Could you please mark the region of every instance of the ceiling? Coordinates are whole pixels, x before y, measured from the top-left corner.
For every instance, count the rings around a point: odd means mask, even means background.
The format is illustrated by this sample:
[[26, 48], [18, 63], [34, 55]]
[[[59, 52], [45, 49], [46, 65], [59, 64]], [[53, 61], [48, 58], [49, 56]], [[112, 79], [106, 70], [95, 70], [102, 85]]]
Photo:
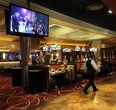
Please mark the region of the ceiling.
[[[80, 20], [96, 25], [100, 27], [101, 27], [111, 30], [116, 31], [116, 24], [115, 19], [116, 21], [116, 16], [113, 14], [109, 14], [108, 11], [109, 9], [103, 4], [101, 0], [52, 0], [54, 1], [50, 0], [30, 0], [30, 1], [38, 4], [48, 8], [64, 14]], [[111, 2], [116, 0], [114, 0], [110, 0], [110, 4], [115, 5]], [[107, 0], [102, 0], [105, 1], [109, 1]], [[116, 3], [115, 6], [116, 8]]]
[[[105, 31], [108, 30], [116, 32], [116, 24], [115, 19], [116, 21], [116, 17], [115, 13], [109, 14], [108, 11], [110, 9], [114, 12], [116, 9], [116, 2], [113, 1], [115, 0], [110, 0], [110, 3], [108, 1], [108, 0], [72, 0], [53, 0], [55, 1], [49, 0], [30, 0], [30, 1], [35, 3], [39, 5], [63, 14], [68, 16], [82, 21], [90, 24], [93, 25], [106, 29]], [[91, 30], [88, 30], [85, 25], [81, 27], [73, 27], [75, 28], [69, 26], [68, 28], [64, 26], [64, 27], [60, 25], [57, 25], [57, 23], [50, 26], [50, 35], [54, 36], [58, 38], [59, 36], [61, 39], [63, 35], [63, 38], [76, 40], [80, 41], [97, 40], [102, 39], [104, 42], [104, 39], [108, 39], [112, 37], [114, 37], [111, 43], [115, 43], [116, 41], [114, 38], [116, 37], [116, 33], [112, 35], [105, 34], [104, 36], [103, 32], [104, 34], [103, 30], [100, 30], [96, 32]], [[107, 6], [106, 4], [111, 4], [110, 5], [110, 8], [105, 7]], [[78, 26], [79, 23], [78, 22], [76, 26]], [[113, 42], [114, 40], [115, 42]]]
[[[86, 44], [93, 40], [101, 40], [105, 43], [114, 44], [116, 43], [116, 24], [115, 19], [116, 21], [116, 16], [113, 14], [109, 14], [108, 12], [108, 8], [99, 0], [56, 0], [53, 1], [49, 0], [30, 0], [31, 2], [31, 8], [34, 9], [34, 6], [38, 6], [37, 7], [38, 10], [42, 5], [43, 10], [42, 11], [46, 10], [47, 7], [47, 11], [44, 12], [50, 15], [49, 24], [49, 38], [45, 39], [42, 39], [42, 41], [46, 42], [49, 44], [58, 43], [63, 45], [64, 42], [68, 44], [72, 44], [71, 43], [76, 45], [81, 44]], [[15, 50], [19, 50], [19, 37], [16, 36], [6, 35], [5, 29], [4, 10], [5, 9], [9, 7], [2, 5], [1, 3], [0, 8], [0, 48], [5, 49]], [[87, 9], [88, 7], [92, 9], [92, 11]], [[96, 3], [95, 5], [89, 6], [94, 3]], [[19, 0], [20, 4], [23, 0]], [[13, 1], [15, 0], [10, 0]], [[59, 39], [60, 37], [60, 41]]]

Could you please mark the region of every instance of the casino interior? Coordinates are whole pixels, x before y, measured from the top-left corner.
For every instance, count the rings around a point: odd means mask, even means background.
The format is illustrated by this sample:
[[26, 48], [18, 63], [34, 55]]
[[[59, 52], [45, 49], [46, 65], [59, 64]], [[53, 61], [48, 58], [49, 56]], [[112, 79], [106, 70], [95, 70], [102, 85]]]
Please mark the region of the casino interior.
[[[88, 58], [88, 54], [93, 54], [96, 62], [104, 59], [110, 64], [111, 68], [110, 69], [115, 73], [113, 74], [115, 77], [116, 67], [116, 5], [116, 1], [112, 0], [85, 0], [87, 1], [81, 0], [64, 0], [60, 1], [42, 0], [0, 0], [0, 78], [7, 77], [11, 77], [11, 86], [15, 87], [19, 87], [33, 95], [38, 94], [44, 92], [48, 95], [52, 90], [52, 92], [57, 89], [71, 84], [79, 84], [87, 77], [83, 68], [84, 65]], [[28, 8], [37, 12], [43, 13], [49, 16], [48, 32], [48, 36], [44, 37], [45, 36], [31, 36], [31, 37], [27, 35], [23, 36], [19, 34], [15, 35], [9, 34], [8, 26], [10, 21], [8, 17], [10, 18], [4, 10], [9, 10], [9, 2], [23, 7]], [[58, 106], [49, 105], [45, 104], [45, 108], [42, 106], [40, 106], [41, 110], [48, 110], [52, 106], [51, 110], [57, 110], [55, 109], [61, 110], [61, 108], [58, 109]], [[83, 99], [85, 97], [82, 93], [78, 94], [74, 93], [69, 94], [70, 96], [66, 95], [66, 98], [63, 94], [63, 98], [66, 99], [69, 97], [81, 94]], [[77, 110], [76, 105], [72, 106], [67, 110]], [[26, 108], [32, 108], [32, 110], [39, 110], [39, 105], [37, 108], [33, 108], [30, 104], [30, 106]], [[63, 106], [60, 102], [62, 98], [61, 96], [58, 101], [59, 101], [60, 105], [64, 110]], [[100, 74], [99, 78], [100, 78], [106, 73]], [[57, 103], [52, 100], [51, 103]], [[88, 107], [91, 106], [87, 102]], [[0, 108], [4, 106], [0, 104]], [[76, 99], [72, 98], [73, 102]], [[111, 109], [114, 110], [115, 106]], [[97, 85], [100, 87], [102, 85]], [[98, 110], [93, 107], [93, 109]], [[91, 98], [91, 96], [87, 98]], [[113, 98], [110, 100], [114, 100]]]

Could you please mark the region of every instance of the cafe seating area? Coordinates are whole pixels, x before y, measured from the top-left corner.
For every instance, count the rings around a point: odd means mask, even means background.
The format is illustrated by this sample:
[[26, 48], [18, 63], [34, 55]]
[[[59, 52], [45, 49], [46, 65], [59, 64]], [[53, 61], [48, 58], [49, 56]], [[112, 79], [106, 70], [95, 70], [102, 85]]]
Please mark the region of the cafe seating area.
[[[87, 79], [86, 73], [83, 69], [84, 63], [86, 62], [78, 62], [74, 63], [69, 63], [65, 68], [65, 65], [63, 64], [50, 64], [48, 65], [44, 64], [40, 65], [42, 64], [36, 65], [28, 65], [28, 71], [29, 81], [29, 85], [28, 90], [30, 90], [30, 93], [35, 94], [41, 92], [47, 92], [49, 93], [50, 91], [60, 87], [65, 86], [69, 84], [74, 84], [78, 82], [80, 82], [80, 84], [83, 79]], [[21, 66], [20, 61], [13, 61], [11, 62], [3, 62], [0, 64], [1, 66], [0, 70], [0, 74], [4, 76], [12, 76], [12, 84], [13, 86], [17, 86], [22, 87], [22, 78], [23, 80], [22, 74], [22, 70], [23, 68]], [[113, 70], [113, 65], [112, 68]], [[37, 89], [39, 90], [34, 90]], [[8, 66], [9, 65], [11, 66]], [[19, 69], [20, 68], [22, 69]], [[34, 91], [36, 92], [33, 92]]]
[[66, 71], [65, 68], [63, 64], [53, 64], [55, 65], [51, 64], [53, 65], [44, 65], [46, 66], [40, 65], [42, 66], [38, 65], [34, 66], [29, 66], [29, 70], [41, 70], [41, 74], [40, 72], [42, 80], [40, 81], [42, 81], [41, 84], [42, 82], [43, 91], [49, 92], [52, 90], [50, 89], [55, 89], [55, 87], [63, 86], [65, 84], [74, 82], [73, 83], [77, 82], [76, 81], [76, 73], [77, 75], [76, 69], [76, 65], [74, 64], [68, 64]]
[[20, 65], [20, 61], [5, 61], [3, 62], [4, 61], [0, 62], [0, 75], [11, 75], [11, 69], [15, 67], [20, 67], [21, 63]]

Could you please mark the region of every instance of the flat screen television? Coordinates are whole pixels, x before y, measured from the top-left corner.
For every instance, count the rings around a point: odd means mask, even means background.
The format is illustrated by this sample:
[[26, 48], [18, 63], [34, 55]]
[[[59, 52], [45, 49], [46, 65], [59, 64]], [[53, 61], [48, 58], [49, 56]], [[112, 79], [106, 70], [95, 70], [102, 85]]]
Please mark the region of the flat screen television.
[[13, 53], [9, 53], [7, 57], [8, 57], [8, 61], [11, 61], [15, 59], [15, 57]]
[[11, 3], [10, 6], [10, 10], [9, 8], [10, 14], [9, 13], [10, 21], [10, 25], [8, 26], [11, 26], [7, 29], [9, 29], [9, 34], [23, 36], [39, 37], [48, 37], [49, 29], [49, 15], [39, 12], [31, 10], [27, 8], [25, 8], [21, 6], [16, 5]]

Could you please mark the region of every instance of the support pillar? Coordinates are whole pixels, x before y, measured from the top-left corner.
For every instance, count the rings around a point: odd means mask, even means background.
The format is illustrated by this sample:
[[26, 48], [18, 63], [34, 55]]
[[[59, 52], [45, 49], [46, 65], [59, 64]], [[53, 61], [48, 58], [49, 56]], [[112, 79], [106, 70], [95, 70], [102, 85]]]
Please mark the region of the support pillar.
[[20, 36], [20, 48], [21, 52], [22, 64], [23, 69], [22, 76], [22, 87], [25, 88], [29, 87], [29, 83], [28, 70], [28, 62], [30, 50], [30, 41], [31, 39], [27, 37], [24, 37]]
[[95, 58], [97, 58], [101, 57], [100, 53], [102, 44], [102, 41], [100, 40], [95, 40], [97, 41], [92, 41], [92, 43], [91, 47], [97, 48], [97, 51], [94, 52]]

